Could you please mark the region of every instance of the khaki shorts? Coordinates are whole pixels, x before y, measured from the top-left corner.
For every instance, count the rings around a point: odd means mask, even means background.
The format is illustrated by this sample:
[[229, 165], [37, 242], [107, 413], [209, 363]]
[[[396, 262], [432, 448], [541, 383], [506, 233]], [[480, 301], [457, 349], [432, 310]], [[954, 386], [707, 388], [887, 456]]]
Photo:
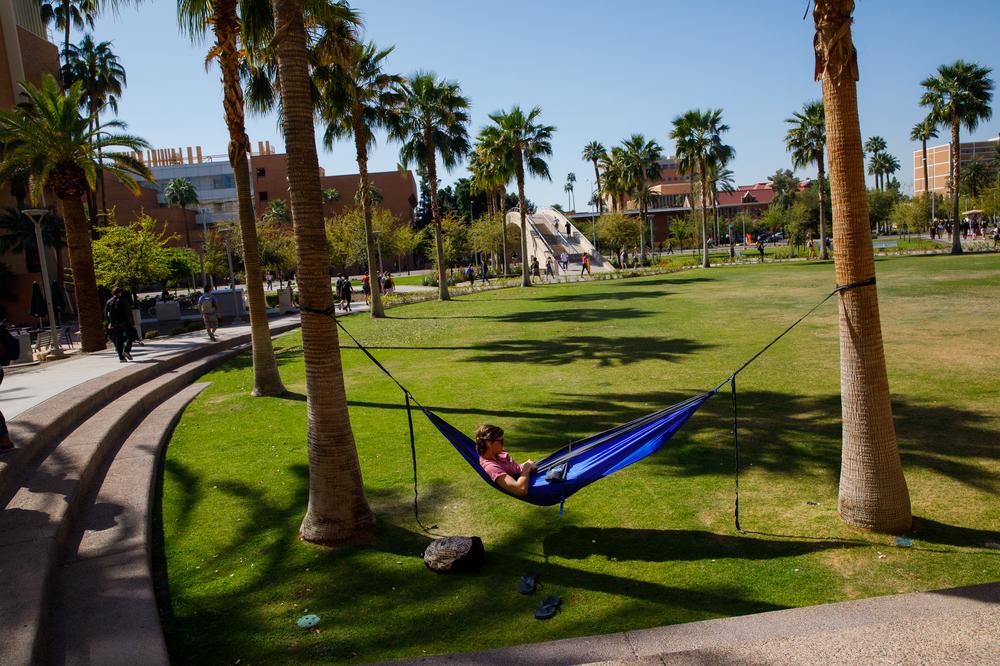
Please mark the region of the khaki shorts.
[[203, 314], [203, 320], [206, 328], [218, 328], [219, 322], [218, 316], [215, 314]]

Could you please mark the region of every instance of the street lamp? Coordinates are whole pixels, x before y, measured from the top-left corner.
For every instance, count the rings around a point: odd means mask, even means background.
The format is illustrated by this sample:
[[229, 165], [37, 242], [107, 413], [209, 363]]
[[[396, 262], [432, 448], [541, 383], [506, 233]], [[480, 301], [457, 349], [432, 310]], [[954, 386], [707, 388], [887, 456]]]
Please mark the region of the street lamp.
[[236, 284], [229, 234], [225, 234], [225, 241], [230, 279], [230, 286], [231, 300], [234, 308], [235, 316], [233, 323], [242, 323], [242, 303], [237, 300]]
[[377, 246], [378, 259], [379, 265], [379, 274], [383, 273], [383, 268], [381, 248], [380, 240], [381, 236], [381, 231], [373, 231]]
[[50, 343], [49, 356], [60, 359], [64, 354], [59, 344], [59, 337], [56, 328], [51, 289], [41, 230], [41, 220], [50, 212], [46, 209], [27, 209], [22, 212], [33, 221], [37, 248], [40, 261], [44, 292], [47, 303], [47, 309], [50, 327]]

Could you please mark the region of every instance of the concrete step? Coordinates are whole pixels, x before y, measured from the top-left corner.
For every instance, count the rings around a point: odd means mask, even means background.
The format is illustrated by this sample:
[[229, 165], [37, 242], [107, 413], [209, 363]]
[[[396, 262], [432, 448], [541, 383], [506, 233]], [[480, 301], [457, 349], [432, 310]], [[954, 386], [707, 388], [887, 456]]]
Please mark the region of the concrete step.
[[39, 463], [24, 475], [18, 488], [0, 515], [0, 617], [9, 629], [0, 647], [0, 664], [36, 663], [45, 660], [48, 641], [48, 611], [56, 565], [75, 521], [107, 457], [113, 454], [129, 432], [161, 402], [214, 366], [249, 348], [249, 343], [225, 348], [161, 374], [108, 403], [61, 440], [52, 443], [41, 451]]
[[[248, 343], [251, 337], [248, 333], [219, 341], [214, 344], [191, 348], [156, 360], [125, 365], [120, 369], [69, 389], [20, 414], [8, 422], [11, 439], [15, 442], [18, 449], [0, 458], [0, 507], [5, 506], [19, 485], [18, 480], [32, 464], [37, 464], [42, 451], [46, 446], [63, 437], [90, 417], [105, 404], [155, 377], [165, 370], [172, 370], [184, 364], [226, 349]], [[271, 328], [272, 336], [280, 334], [298, 326], [298, 322], [287, 322]]]
[[197, 382], [182, 389], [150, 412], [127, 438], [108, 465], [95, 497], [90, 497], [70, 535], [65, 556], [56, 576], [50, 621], [52, 639], [49, 660], [55, 664], [142, 664], [146, 666], [168, 665], [169, 661], [153, 585], [151, 561], [152, 508], [157, 484], [157, 471], [162, 452], [185, 408], [209, 384]]

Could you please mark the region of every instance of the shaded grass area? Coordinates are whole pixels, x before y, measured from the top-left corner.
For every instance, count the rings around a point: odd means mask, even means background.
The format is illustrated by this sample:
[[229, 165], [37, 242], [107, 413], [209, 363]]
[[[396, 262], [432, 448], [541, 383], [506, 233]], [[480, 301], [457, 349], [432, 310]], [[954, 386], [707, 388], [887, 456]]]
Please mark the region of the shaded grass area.
[[[836, 516], [840, 407], [836, 307], [833, 300], [740, 375], [741, 512], [743, 535], [733, 530], [733, 457], [729, 396], [710, 400], [661, 452], [583, 490], [568, 501], [565, 516], [508, 499], [481, 481], [423, 418], [416, 417], [422, 519], [438, 528], [424, 535], [412, 519], [413, 488], [405, 408], [397, 388], [348, 343], [342, 348], [349, 403], [369, 500], [378, 516], [378, 542], [372, 547], [326, 550], [301, 543], [296, 536], [307, 498], [304, 370], [298, 334], [280, 337], [276, 349], [288, 396], [251, 399], [250, 357], [240, 357], [205, 377], [214, 383], [190, 405], [168, 448], [163, 481], [163, 557], [172, 657], [182, 663], [367, 661], [494, 647], [1000, 579], [1000, 552], [984, 545], [1000, 541], [996, 496], [1000, 486], [1000, 390], [996, 336], [1000, 260], [982, 256], [880, 259], [879, 289], [896, 424], [916, 517], [913, 548], [896, 548], [892, 538], [852, 530]], [[343, 322], [425, 404], [468, 433], [484, 420], [505, 426], [507, 447], [517, 459], [538, 458], [576, 438], [616, 425], [715, 385], [829, 291], [835, 279], [829, 262], [720, 268], [647, 278], [503, 290], [397, 308], [382, 322], [352, 316]], [[432, 536], [477, 533], [487, 545], [488, 563], [478, 576], [437, 576], [424, 569], [420, 554]], [[531, 614], [539, 599], [516, 594], [517, 577], [529, 570], [540, 571], [544, 593], [564, 596], [563, 609], [553, 621], [537, 622]], [[314, 632], [297, 629], [295, 620], [308, 611], [323, 618]]]

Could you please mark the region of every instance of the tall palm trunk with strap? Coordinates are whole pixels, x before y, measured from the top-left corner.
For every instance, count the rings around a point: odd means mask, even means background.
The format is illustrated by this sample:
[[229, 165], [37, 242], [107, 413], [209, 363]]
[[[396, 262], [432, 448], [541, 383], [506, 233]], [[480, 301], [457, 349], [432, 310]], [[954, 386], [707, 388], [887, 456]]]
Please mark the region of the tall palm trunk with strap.
[[820, 240], [820, 255], [822, 260], [827, 260], [829, 257], [826, 240], [825, 215], [825, 200], [826, 196], [825, 189], [825, 156], [823, 147], [821, 145], [817, 151], [818, 177], [819, 199], [819, 218]]
[[[349, 418], [335, 321], [324, 315], [304, 310], [301, 316], [306, 379], [309, 457], [309, 497], [307, 511], [299, 533], [305, 541], [332, 545], [372, 540], [375, 520], [365, 497], [358, 456]], [[300, 0], [273, 0], [275, 12], [275, 43], [282, 95], [290, 197], [298, 260], [298, 277], [301, 301], [307, 308], [325, 310], [333, 307], [334, 301], [330, 283], [328, 245], [323, 222], [323, 204], [316, 147], [302, 7]]]
[[214, 4], [214, 27], [219, 53], [219, 63], [223, 80], [223, 102], [229, 137], [228, 156], [233, 171], [237, 194], [238, 215], [241, 233], [251, 329], [254, 381], [252, 395], [259, 396], [281, 395], [285, 390], [278, 372], [270, 334], [263, 288], [255, 216], [250, 190], [248, 154], [250, 146], [244, 123], [244, 103], [238, 68], [237, 40], [239, 21], [236, 12], [236, 0], [220, 0]]
[[960, 207], [959, 203], [960, 191], [960, 124], [956, 119], [952, 124], [951, 131], [951, 169], [953, 209], [952, 214], [953, 221], [952, 228], [952, 254], [961, 254], [963, 251], [961, 243], [961, 235], [962, 227], [960, 219]]
[[869, 285], [839, 293], [839, 310], [843, 436], [839, 502], [840, 515], [851, 525], [894, 534], [911, 528], [910, 504], [894, 428], [880, 323], [865, 182], [864, 166], [856, 96], [857, 62], [850, 31], [854, 0], [816, 0], [814, 14], [816, 29], [816, 77], [822, 80], [828, 148], [830, 155], [830, 176], [835, 239], [835, 266], [838, 285], [872, 280]]
[[[78, 176], [53, 174], [52, 179], [53, 188], [62, 203], [70, 262], [73, 273], [74, 292], [76, 299], [82, 351], [93, 352], [105, 349], [105, 333], [103, 324], [102, 307], [97, 289], [93, 259], [91, 234], [81, 199], [87, 189], [82, 172]], [[40, 260], [45, 259], [40, 253]]]

